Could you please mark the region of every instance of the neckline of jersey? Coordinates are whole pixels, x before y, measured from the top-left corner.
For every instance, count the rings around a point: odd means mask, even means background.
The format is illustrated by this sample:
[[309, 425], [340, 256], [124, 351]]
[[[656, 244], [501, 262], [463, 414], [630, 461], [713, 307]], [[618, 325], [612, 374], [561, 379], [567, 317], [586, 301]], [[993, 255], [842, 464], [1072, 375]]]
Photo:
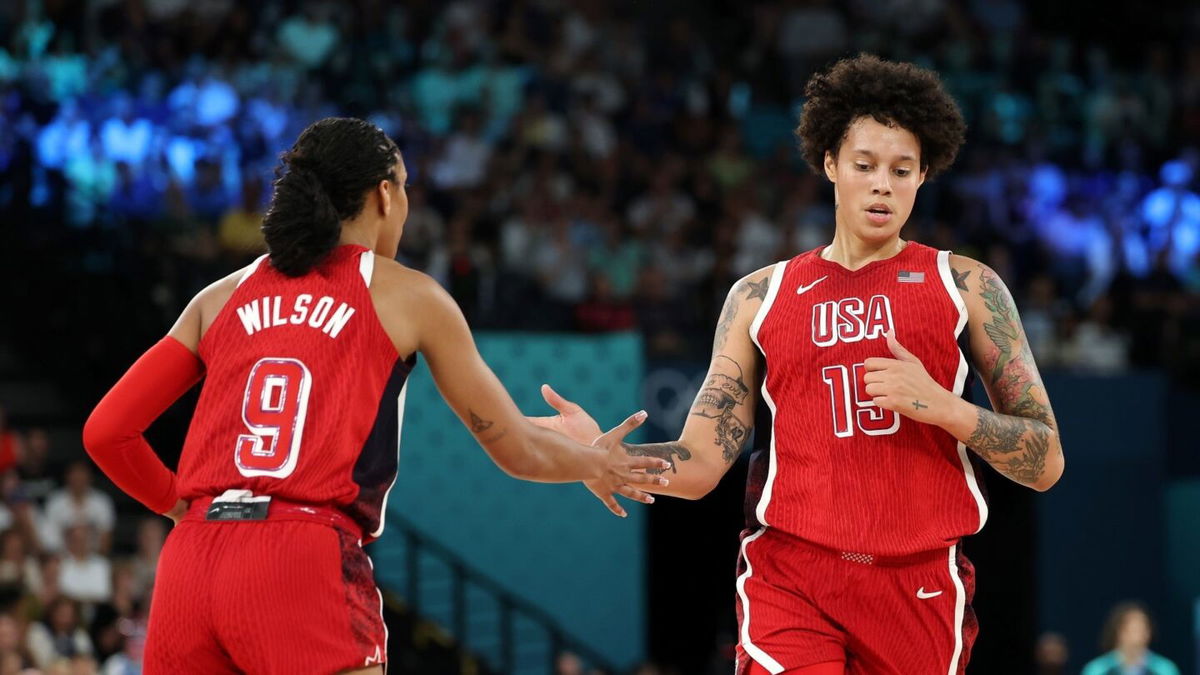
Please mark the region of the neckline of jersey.
[[821, 254], [831, 245], [824, 245], [809, 251], [814, 263], [825, 268], [845, 276], [859, 276], [884, 267], [889, 264], [901, 261], [910, 255], [909, 251], [914, 249], [915, 242], [907, 241], [904, 247], [897, 253], [886, 258], [874, 260], [855, 270], [849, 269], [837, 262], [823, 258]]

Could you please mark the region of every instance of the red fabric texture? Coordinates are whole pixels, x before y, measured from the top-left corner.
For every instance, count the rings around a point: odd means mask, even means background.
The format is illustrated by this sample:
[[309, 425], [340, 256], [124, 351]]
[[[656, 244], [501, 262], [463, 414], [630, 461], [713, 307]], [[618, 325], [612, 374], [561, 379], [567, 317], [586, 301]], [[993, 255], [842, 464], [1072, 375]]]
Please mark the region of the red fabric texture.
[[954, 547], [932, 552], [928, 560], [906, 564], [866, 563], [861, 555], [825, 550], [768, 527], [753, 534], [745, 533], [739, 564], [737, 614], [740, 640], [737, 648], [738, 674], [753, 672], [752, 661], [768, 668], [782, 667], [784, 674], [807, 673], [806, 667], [842, 660], [846, 675], [963, 675], [979, 629], [971, 605], [975, 589], [973, 565]]
[[204, 366], [200, 359], [176, 339], [167, 335], [138, 359], [97, 405], [84, 426], [83, 443], [88, 453], [105, 474], [121, 489], [156, 513], [168, 512], [178, 501], [175, 476], [164, 464], [144, 438], [144, 432], [159, 416], [204, 376]]
[[151, 605], [143, 672], [147, 675], [187, 675], [333, 673], [385, 663], [386, 657], [386, 630], [381, 614], [381, 597], [375, 587], [371, 565], [355, 534], [323, 523], [292, 520], [292, 513], [276, 517], [273, 509], [266, 521], [204, 521], [189, 517], [171, 531], [161, 555]]

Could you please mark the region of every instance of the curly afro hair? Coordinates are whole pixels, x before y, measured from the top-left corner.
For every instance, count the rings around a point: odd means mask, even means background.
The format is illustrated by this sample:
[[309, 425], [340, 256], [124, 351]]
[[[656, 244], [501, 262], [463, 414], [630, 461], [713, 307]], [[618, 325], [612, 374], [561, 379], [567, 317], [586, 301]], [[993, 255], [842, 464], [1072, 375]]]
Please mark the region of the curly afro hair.
[[823, 173], [826, 150], [836, 155], [852, 123], [861, 117], [870, 116], [881, 123], [906, 129], [916, 136], [920, 144], [922, 169], [927, 170], [926, 177], [931, 179], [952, 164], [964, 139], [966, 126], [957, 104], [945, 90], [936, 73], [909, 63], [889, 62], [867, 53], [841, 60], [826, 72], [813, 75], [805, 87], [806, 101], [801, 111], [799, 124], [795, 131], [805, 161], [819, 174]]

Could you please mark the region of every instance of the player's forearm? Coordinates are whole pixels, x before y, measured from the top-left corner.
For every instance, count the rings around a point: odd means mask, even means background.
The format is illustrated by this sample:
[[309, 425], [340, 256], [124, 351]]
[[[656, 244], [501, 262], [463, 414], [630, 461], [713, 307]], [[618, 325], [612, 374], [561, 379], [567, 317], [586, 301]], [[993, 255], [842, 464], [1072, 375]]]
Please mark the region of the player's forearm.
[[599, 477], [604, 469], [605, 450], [580, 444], [561, 434], [526, 423], [522, 420], [517, 434], [511, 435], [501, 432], [490, 439], [480, 438], [481, 442], [500, 468], [513, 477], [534, 482], [561, 483], [589, 480]]
[[670, 467], [663, 470], [651, 470], [647, 473], [659, 474], [668, 473], [670, 481], [668, 486], [647, 485], [638, 487], [646, 492], [688, 499], [698, 499], [704, 496], [716, 486], [724, 472], [724, 467], [715, 470], [707, 464], [702, 456], [698, 456], [680, 441], [662, 443], [636, 444], [623, 443], [622, 445], [628, 455], [642, 457], [655, 457], [670, 462]]
[[997, 413], [959, 399], [942, 427], [966, 445], [1002, 474], [1015, 481], [1039, 491], [1047, 490], [1056, 483], [1063, 471], [1063, 456], [1058, 431], [1045, 421], [1022, 416]]

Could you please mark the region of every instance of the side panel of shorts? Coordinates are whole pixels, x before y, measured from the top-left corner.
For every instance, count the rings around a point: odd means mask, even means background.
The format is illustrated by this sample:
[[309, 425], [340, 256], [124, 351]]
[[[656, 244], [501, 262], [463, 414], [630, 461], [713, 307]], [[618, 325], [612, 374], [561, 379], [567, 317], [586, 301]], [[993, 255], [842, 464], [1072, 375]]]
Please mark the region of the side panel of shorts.
[[845, 660], [845, 633], [822, 609], [837, 597], [841, 580], [836, 577], [837, 565], [845, 563], [805, 549], [795, 549], [768, 529], [744, 534], [738, 568], [736, 605], [739, 633], [737, 652], [737, 673], [748, 673], [751, 661], [756, 662], [772, 674], [819, 663]]

